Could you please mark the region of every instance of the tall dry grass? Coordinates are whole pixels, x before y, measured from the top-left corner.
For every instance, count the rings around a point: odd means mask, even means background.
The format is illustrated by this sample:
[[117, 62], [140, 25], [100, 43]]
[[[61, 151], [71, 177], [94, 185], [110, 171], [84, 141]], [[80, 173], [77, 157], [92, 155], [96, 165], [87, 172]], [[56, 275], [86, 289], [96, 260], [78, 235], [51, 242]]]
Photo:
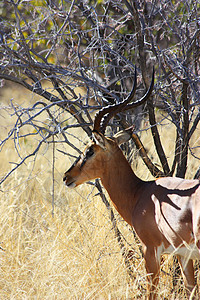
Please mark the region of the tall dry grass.
[[[134, 238], [131, 230], [117, 214], [117, 223], [124, 237], [127, 248], [134, 250], [134, 255], [131, 261], [134, 277], [132, 281], [128, 275], [120, 249], [117, 241], [106, 209], [101, 200], [91, 186], [83, 185], [74, 190], [67, 190], [62, 182], [63, 172], [71, 165], [71, 161], [56, 151], [55, 172], [55, 192], [54, 196], [55, 206], [54, 216], [52, 216], [52, 147], [41, 153], [33, 166], [32, 160], [15, 172], [1, 188], [0, 209], [0, 240], [2, 249], [0, 251], [0, 299], [145, 299], [146, 291], [146, 280], [147, 276], [144, 267], [144, 261], [140, 253], [139, 247]], [[175, 294], [172, 293], [172, 278], [171, 274], [172, 260], [168, 255], [163, 263], [158, 290], [159, 299], [175, 299]], [[8, 144], [0, 153], [0, 163], [1, 177], [10, 167], [10, 162], [15, 161], [16, 155], [13, 148]], [[173, 153], [174, 130], [169, 131], [170, 126], [166, 124], [161, 130], [164, 142], [166, 133], [168, 137], [165, 146], [169, 156]], [[134, 166], [137, 175], [146, 180], [151, 178], [141, 160], [137, 159]], [[15, 87], [12, 96], [15, 100], [26, 101], [33, 96]], [[153, 144], [148, 130], [143, 132], [143, 141], [153, 158], [154, 152]], [[5, 134], [13, 120], [7, 118], [1, 113], [1, 135]], [[2, 106], [9, 99], [11, 91], [9, 87], [2, 96]], [[185, 291], [181, 291], [177, 298], [183, 299]], [[191, 164], [191, 169], [187, 171], [193, 173], [195, 166]], [[27, 144], [23, 145], [24, 151], [26, 151]], [[29, 147], [34, 147], [30, 143]]]

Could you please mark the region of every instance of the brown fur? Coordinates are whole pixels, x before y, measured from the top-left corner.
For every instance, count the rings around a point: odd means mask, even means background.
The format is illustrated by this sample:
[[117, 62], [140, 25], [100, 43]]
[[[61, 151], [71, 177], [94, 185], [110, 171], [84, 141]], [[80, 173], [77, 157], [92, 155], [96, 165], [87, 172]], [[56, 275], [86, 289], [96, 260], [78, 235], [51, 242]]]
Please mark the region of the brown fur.
[[[87, 148], [93, 145], [94, 155], [87, 160], [82, 168], [80, 168], [81, 162], [84, 156], [70, 170], [66, 172], [63, 180], [67, 186], [72, 182], [77, 186], [85, 182], [96, 178], [100, 178], [110, 197], [115, 207], [126, 222], [133, 226], [139, 237], [143, 245], [145, 264], [148, 275], [149, 283], [149, 299], [153, 299], [156, 297], [155, 290], [158, 280], [160, 261], [159, 251], [166, 253], [171, 245], [175, 251], [183, 250], [184, 244], [196, 244], [197, 248], [195, 254], [195, 258], [200, 259], [200, 184], [199, 180], [186, 180], [178, 178], [161, 178], [154, 181], [147, 182], [143, 181], [136, 176], [132, 170], [128, 162], [114, 139], [108, 139], [101, 134], [96, 132], [95, 139]], [[195, 286], [193, 263], [188, 254], [184, 254], [178, 253], [186, 286], [190, 292]]]

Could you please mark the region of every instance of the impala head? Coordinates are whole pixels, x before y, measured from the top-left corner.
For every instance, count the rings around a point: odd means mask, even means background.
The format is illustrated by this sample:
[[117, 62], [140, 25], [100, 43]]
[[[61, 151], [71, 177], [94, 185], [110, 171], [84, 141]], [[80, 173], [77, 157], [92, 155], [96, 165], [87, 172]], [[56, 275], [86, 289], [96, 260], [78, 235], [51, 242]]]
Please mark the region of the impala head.
[[132, 90], [130, 94], [125, 100], [118, 104], [112, 105], [105, 107], [98, 112], [95, 117], [93, 129], [93, 137], [91, 142], [87, 145], [85, 149], [77, 160], [73, 164], [68, 171], [65, 172], [63, 180], [68, 187], [73, 188], [87, 181], [102, 177], [104, 173], [108, 171], [107, 169], [112, 166], [112, 161], [117, 154], [118, 156], [121, 151], [118, 146], [123, 143], [129, 140], [131, 136], [131, 130], [124, 130], [119, 132], [112, 138], [105, 137], [104, 133], [107, 125], [110, 119], [119, 112], [134, 108], [144, 103], [150, 96], [153, 89], [154, 83], [154, 69], [153, 72], [151, 84], [146, 94], [139, 100], [135, 102], [130, 103], [133, 98], [135, 94], [136, 88], [136, 69], [135, 71], [134, 84]]

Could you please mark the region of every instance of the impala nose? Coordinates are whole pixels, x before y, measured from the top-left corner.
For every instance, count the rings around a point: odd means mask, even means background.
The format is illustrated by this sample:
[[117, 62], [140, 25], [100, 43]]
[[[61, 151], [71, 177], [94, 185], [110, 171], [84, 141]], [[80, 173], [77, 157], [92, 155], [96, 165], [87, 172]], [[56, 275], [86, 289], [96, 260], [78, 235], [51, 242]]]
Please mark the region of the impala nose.
[[72, 188], [76, 187], [75, 179], [71, 177], [71, 176], [66, 173], [65, 172], [63, 179], [63, 181], [67, 187]]
[[67, 182], [71, 181], [70, 180], [70, 177], [67, 173], [67, 172], [64, 174], [63, 181], [67, 186]]
[[64, 173], [63, 182], [65, 182], [67, 178], [67, 177], [66, 173], [65, 175]]

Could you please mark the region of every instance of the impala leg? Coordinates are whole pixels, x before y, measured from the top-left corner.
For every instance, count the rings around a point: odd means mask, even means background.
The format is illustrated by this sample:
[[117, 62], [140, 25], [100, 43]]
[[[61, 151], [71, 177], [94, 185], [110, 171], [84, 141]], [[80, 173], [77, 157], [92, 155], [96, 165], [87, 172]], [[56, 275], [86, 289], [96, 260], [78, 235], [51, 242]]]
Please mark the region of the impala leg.
[[[179, 257], [178, 257], [180, 265], [181, 265], [181, 269], [184, 282], [185, 286], [187, 290], [187, 295], [188, 299], [196, 299], [195, 298], [195, 290], [194, 292], [195, 286], [195, 282], [194, 271], [193, 262], [190, 258], [187, 262], [185, 258]], [[193, 296], [191, 298], [190, 296], [192, 292]], [[194, 295], [194, 298], [193, 297]]]
[[159, 277], [160, 261], [159, 263], [156, 257], [156, 250], [153, 248], [145, 248], [144, 251], [145, 265], [148, 276], [147, 279], [148, 279], [147, 288], [148, 294], [148, 298], [149, 300], [153, 300], [156, 299], [156, 289], [159, 281]]

